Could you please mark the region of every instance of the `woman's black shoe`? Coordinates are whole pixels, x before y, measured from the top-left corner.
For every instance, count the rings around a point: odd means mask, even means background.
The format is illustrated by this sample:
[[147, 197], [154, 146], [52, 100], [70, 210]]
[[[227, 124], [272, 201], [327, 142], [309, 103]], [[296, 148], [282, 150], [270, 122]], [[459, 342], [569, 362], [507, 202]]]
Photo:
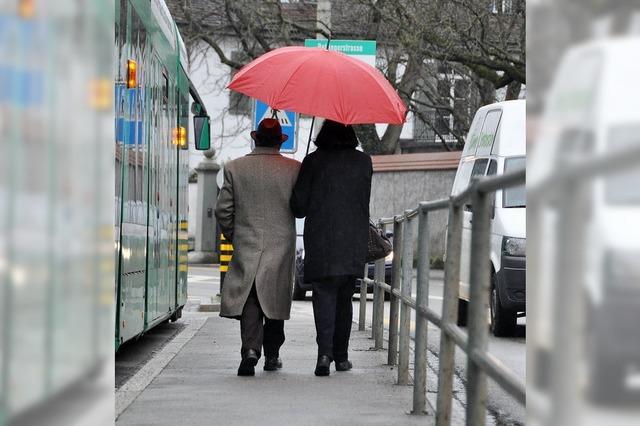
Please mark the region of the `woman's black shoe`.
[[282, 368], [283, 365], [281, 359], [277, 357], [267, 357], [265, 360], [264, 366], [264, 370], [267, 371], [275, 371]]
[[252, 349], [247, 350], [242, 359], [237, 373], [238, 376], [255, 376], [255, 368], [254, 368], [258, 361], [258, 355], [256, 351]]
[[324, 355], [320, 356], [319, 355], [315, 371], [315, 375], [318, 376], [329, 376], [330, 372], [330, 368], [331, 360], [328, 356]]
[[345, 361], [336, 362], [335, 365], [336, 371], [347, 371], [351, 370], [353, 366], [351, 362], [349, 360], [345, 360]]

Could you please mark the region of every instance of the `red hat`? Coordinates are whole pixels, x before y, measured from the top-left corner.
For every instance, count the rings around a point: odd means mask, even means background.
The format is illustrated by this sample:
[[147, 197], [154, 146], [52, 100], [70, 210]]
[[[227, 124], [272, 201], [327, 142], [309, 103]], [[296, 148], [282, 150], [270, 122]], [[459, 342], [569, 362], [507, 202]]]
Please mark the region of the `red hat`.
[[264, 118], [259, 124], [257, 131], [252, 131], [250, 135], [255, 142], [264, 138], [270, 138], [277, 139], [279, 138], [281, 143], [286, 141], [288, 139], [288, 135], [282, 133], [281, 124], [280, 126], [279, 120], [272, 118]]

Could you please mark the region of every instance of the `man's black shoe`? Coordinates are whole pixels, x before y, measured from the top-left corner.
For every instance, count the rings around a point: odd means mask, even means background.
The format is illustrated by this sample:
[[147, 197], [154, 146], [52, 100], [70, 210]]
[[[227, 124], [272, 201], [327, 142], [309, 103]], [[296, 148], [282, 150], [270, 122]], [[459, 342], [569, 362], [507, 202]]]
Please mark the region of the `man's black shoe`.
[[329, 376], [330, 372], [330, 368], [331, 360], [328, 356], [324, 355], [318, 357], [317, 366], [316, 364], [315, 372], [314, 372], [316, 376]]
[[351, 370], [353, 366], [351, 362], [349, 360], [345, 360], [345, 361], [336, 362], [335, 365], [336, 371], [347, 371]]
[[277, 357], [267, 357], [265, 360], [264, 366], [264, 370], [267, 371], [275, 371], [282, 368], [283, 365], [281, 359]]
[[244, 354], [237, 372], [238, 376], [255, 376], [255, 368], [254, 368], [258, 361], [259, 356], [255, 350], [250, 349]]

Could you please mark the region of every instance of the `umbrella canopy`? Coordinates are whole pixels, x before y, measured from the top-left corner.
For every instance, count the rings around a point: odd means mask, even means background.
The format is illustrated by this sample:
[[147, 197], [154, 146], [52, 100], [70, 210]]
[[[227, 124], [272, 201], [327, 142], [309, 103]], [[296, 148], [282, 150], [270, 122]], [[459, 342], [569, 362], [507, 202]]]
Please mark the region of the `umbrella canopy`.
[[404, 123], [407, 109], [394, 89], [377, 69], [361, 61], [338, 52], [318, 48], [300, 47], [295, 46], [276, 49], [261, 56], [245, 66], [235, 75], [228, 87], [233, 90], [265, 102], [274, 109], [291, 111], [326, 118], [345, 124], [357, 124], [380, 123], [399, 124]]

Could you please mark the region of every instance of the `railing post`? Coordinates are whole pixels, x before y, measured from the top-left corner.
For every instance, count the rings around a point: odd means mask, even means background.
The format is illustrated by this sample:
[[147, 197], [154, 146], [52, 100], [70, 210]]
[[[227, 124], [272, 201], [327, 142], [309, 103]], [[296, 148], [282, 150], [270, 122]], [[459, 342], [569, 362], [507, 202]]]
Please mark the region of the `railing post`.
[[[384, 295], [385, 291], [380, 287], [374, 283], [373, 288], [374, 288], [373, 299], [373, 311], [375, 320], [373, 325], [376, 330], [374, 337], [375, 349], [383, 349], [384, 345]], [[377, 282], [384, 282], [384, 258], [376, 260], [374, 265], [373, 280]], [[386, 227], [382, 222], [378, 222], [378, 227], [384, 234], [386, 231]]]
[[359, 324], [358, 331], [365, 331], [366, 321], [366, 308], [367, 292], [362, 290], [362, 286], [366, 286], [364, 280], [367, 276], [368, 270], [368, 266], [369, 265], [365, 264], [364, 269], [364, 277], [361, 283], [360, 299], [359, 300], [360, 303], [359, 308]]
[[[389, 334], [388, 353], [388, 365], [397, 365], [398, 361], [398, 333], [399, 311], [399, 300], [392, 292], [390, 296]], [[393, 242], [392, 277], [391, 288], [396, 290], [400, 288], [401, 276], [402, 250], [403, 222], [399, 221], [399, 216], [394, 217]]]
[[[490, 221], [491, 195], [476, 190], [472, 198], [473, 213], [472, 232], [471, 236], [470, 293], [468, 309], [468, 351], [469, 355], [477, 350], [486, 352], [488, 344], [488, 331], [487, 316], [489, 299], [490, 261]], [[467, 377], [467, 399], [466, 422], [468, 426], [485, 425], [487, 390], [487, 380], [486, 373], [468, 356]]]
[[[589, 208], [585, 196], [588, 192], [583, 182], [576, 179], [565, 179], [559, 200], [557, 224], [555, 229], [557, 253], [554, 273], [555, 277], [551, 315], [552, 323], [551, 342], [555, 351], [550, 363], [551, 377], [551, 420], [550, 425], [583, 424], [584, 409], [581, 405], [579, 378], [580, 377], [579, 360], [583, 357], [585, 333], [594, 334], [601, 332], [593, 329], [584, 329], [581, 323], [584, 319], [584, 298], [576, 295], [581, 295], [585, 284], [583, 280], [585, 268], [584, 261], [585, 234], [586, 228], [584, 210]], [[588, 388], [608, 385], [590, 382]], [[596, 366], [591, 368], [605, 368]]]
[[[426, 388], [427, 376], [427, 344], [428, 322], [426, 318], [416, 312], [415, 346], [414, 357], [413, 414], [427, 414]], [[428, 212], [420, 207], [418, 209], [418, 221], [417, 287], [416, 306], [419, 307], [427, 308], [429, 303], [429, 274], [430, 270], [429, 259], [429, 235]]]
[[[378, 290], [377, 286], [373, 285], [373, 295], [372, 308], [371, 331], [371, 339], [375, 342], [377, 330], [375, 326], [377, 320], [376, 315], [377, 317], [377, 312], [375, 308], [376, 304], [377, 294], [378, 296]], [[365, 272], [365, 276], [368, 277], [368, 264]], [[374, 274], [373, 278], [375, 281], [375, 261], [374, 264]], [[368, 291], [368, 285], [367, 287], [367, 293]]]
[[[375, 313], [375, 321], [374, 326], [376, 330], [375, 337], [375, 350], [383, 349], [384, 325], [384, 290], [376, 285], [374, 287], [377, 291], [374, 296], [374, 304], [373, 308]], [[375, 261], [374, 270], [374, 281], [379, 282], [384, 282], [384, 265], [385, 259], [383, 258]]]
[[[409, 368], [410, 334], [411, 307], [403, 302], [401, 308], [399, 334], [399, 352], [398, 375], [398, 385], [407, 385], [409, 382]], [[401, 293], [404, 298], [411, 298], [413, 259], [413, 222], [407, 217], [410, 211], [405, 211], [405, 220], [402, 245], [403, 249], [402, 274], [402, 282]]]
[[451, 418], [453, 387], [453, 377], [455, 365], [455, 341], [444, 331], [449, 324], [455, 324], [457, 319], [459, 288], [462, 221], [462, 208], [451, 203], [449, 209], [449, 215], [447, 229], [446, 254], [444, 283], [442, 324], [439, 357], [438, 387], [436, 413], [436, 426], [450, 426]]

